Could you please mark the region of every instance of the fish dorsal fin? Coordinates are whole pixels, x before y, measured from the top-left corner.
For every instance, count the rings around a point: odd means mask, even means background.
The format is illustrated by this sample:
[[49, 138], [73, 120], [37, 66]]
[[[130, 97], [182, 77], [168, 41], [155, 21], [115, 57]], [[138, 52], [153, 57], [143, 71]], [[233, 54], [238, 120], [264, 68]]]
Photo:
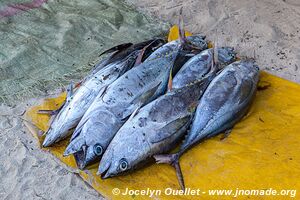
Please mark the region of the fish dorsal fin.
[[151, 135], [150, 140], [151, 143], [157, 143], [162, 141], [170, 137], [174, 134], [178, 133], [184, 126], [188, 127], [190, 120], [191, 115], [188, 115], [181, 118], [178, 118], [172, 121], [167, 124], [162, 128], [157, 131], [155, 131], [155, 134]]
[[167, 92], [171, 92], [172, 91], [172, 87], [173, 77], [172, 76], [173, 68], [170, 69], [168, 84], [168, 88]]
[[161, 82], [158, 83], [158, 84], [151, 88], [149, 90], [135, 98], [132, 102], [130, 106], [124, 110], [122, 117], [121, 117], [123, 121], [125, 119], [133, 113], [137, 108], [141, 107], [148, 102], [151, 97], [153, 97], [157, 90], [161, 84]]

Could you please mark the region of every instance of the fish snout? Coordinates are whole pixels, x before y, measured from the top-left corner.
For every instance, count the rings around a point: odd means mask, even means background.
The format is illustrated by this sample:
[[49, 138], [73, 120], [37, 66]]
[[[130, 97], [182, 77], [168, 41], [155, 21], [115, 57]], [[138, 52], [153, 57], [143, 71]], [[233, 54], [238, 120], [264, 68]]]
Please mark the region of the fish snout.
[[43, 147], [48, 147], [54, 144], [58, 138], [55, 134], [56, 133], [50, 132], [48, 131], [46, 134], [45, 138], [42, 144]]
[[111, 177], [111, 173], [110, 175], [109, 170], [111, 165], [111, 161], [103, 162], [101, 161], [103, 160], [101, 160], [97, 174], [98, 175], [100, 175], [102, 179], [105, 179]]
[[81, 169], [82, 168], [84, 168], [88, 165], [100, 160], [100, 159], [104, 152], [103, 148], [101, 144], [98, 143], [92, 146], [87, 146], [84, 156], [79, 159], [81, 160], [77, 163], [80, 164]]
[[77, 138], [73, 139], [67, 147], [63, 155], [63, 156], [67, 156], [83, 150], [83, 146], [85, 145], [85, 141], [84, 138], [79, 137], [75, 137]]

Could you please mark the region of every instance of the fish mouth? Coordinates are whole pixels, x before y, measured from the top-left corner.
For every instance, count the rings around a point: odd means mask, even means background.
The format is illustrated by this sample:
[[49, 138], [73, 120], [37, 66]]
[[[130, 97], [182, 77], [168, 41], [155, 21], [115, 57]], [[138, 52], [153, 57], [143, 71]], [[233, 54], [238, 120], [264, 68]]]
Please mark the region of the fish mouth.
[[109, 171], [111, 164], [111, 162], [106, 162], [104, 166], [101, 165], [101, 162], [97, 173], [98, 176], [99, 174], [101, 178], [104, 179], [110, 178], [112, 175]]
[[52, 136], [54, 135], [50, 133], [52, 132], [48, 132], [47, 134], [46, 132], [46, 136], [42, 144], [42, 147], [48, 147], [54, 144], [56, 140], [56, 137]]
[[83, 170], [87, 165], [86, 158], [86, 154], [84, 150], [84, 149], [82, 150], [77, 152], [73, 154], [77, 165], [80, 170]]
[[78, 168], [81, 170], [85, 169], [88, 165], [92, 164], [100, 160], [100, 158], [92, 152], [91, 151], [91, 147], [90, 147], [86, 145], [82, 145], [80, 149], [72, 152], [65, 152], [64, 156], [66, 156], [72, 154], [73, 154], [74, 157]]

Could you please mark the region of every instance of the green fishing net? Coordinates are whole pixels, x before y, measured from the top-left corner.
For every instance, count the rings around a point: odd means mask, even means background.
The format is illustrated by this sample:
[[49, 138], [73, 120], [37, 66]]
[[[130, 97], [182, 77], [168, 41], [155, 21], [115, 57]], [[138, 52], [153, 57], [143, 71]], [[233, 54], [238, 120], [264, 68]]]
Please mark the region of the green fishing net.
[[[168, 29], [168, 25], [144, 15], [127, 5], [123, 1], [113, 0], [49, 0], [38, 8], [25, 10], [13, 16], [5, 17], [0, 18], [0, 103], [13, 104], [20, 100], [47, 94], [48, 92], [58, 88], [66, 86], [71, 80], [78, 80], [88, 73], [88, 72], [99, 59], [99, 54], [104, 50], [118, 44], [126, 42], [137, 42], [157, 36], [165, 34]], [[19, 3], [32, 0], [2, 0], [0, 3], [0, 10], [5, 8], [12, 3]]]

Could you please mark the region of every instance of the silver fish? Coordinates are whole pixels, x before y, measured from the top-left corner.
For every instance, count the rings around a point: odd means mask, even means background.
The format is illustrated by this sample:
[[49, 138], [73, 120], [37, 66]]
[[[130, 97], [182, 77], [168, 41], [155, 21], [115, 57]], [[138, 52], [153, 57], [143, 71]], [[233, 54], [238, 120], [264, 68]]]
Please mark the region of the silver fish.
[[224, 66], [236, 60], [236, 54], [233, 48], [231, 47], [221, 47], [219, 48], [215, 48], [217, 49], [212, 48], [205, 50], [188, 60], [184, 65], [178, 72], [174, 78], [172, 85], [172, 88], [175, 89], [180, 88], [184, 85], [191, 83], [192, 81], [199, 80], [205, 76], [211, 69], [211, 65], [214, 59], [213, 56], [215, 50], [217, 55], [215, 63], [218, 70], [222, 69]]
[[197, 143], [205, 139], [216, 135], [232, 128], [237, 122], [241, 120], [246, 113], [254, 97], [259, 77], [259, 69], [253, 60], [236, 61], [228, 66], [210, 83], [199, 102], [191, 128], [179, 150], [178, 153], [167, 155], [158, 155], [154, 156], [158, 164], [159, 163], [168, 163], [175, 167], [179, 183], [183, 190], [185, 187], [179, 163], [180, 156], [187, 150]]
[[43, 146], [47, 147], [65, 138], [71, 134], [69, 130], [75, 127], [94, 100], [100, 91], [103, 91], [108, 85], [114, 81], [132, 67], [135, 62], [137, 58], [141, 48], [143, 48], [144, 42], [136, 45], [131, 45], [129, 43], [125, 45], [119, 45], [105, 52], [110, 52], [115, 50], [119, 50], [96, 66], [90, 75], [85, 79], [81, 85], [73, 95], [72, 89], [68, 92], [68, 96], [66, 102], [59, 111], [52, 121], [50, 126], [46, 134], [45, 140], [43, 142]]
[[206, 84], [200, 81], [194, 84], [189, 85], [180, 89], [169, 92], [141, 108], [135, 116], [127, 121], [118, 131], [106, 150], [100, 162], [98, 174], [101, 174], [102, 178], [106, 178], [118, 175], [127, 171], [135, 169], [154, 155], [168, 151], [181, 139], [186, 130], [190, 125], [193, 107], [205, 89]]
[[[98, 173], [102, 175], [102, 179], [118, 175], [125, 172], [135, 169], [151, 157], [156, 154], [165, 152], [171, 149], [183, 136], [190, 124], [194, 108], [203, 92], [209, 83], [216, 75], [218, 69], [214, 66], [213, 59], [213, 49], [209, 49], [203, 51], [190, 59], [179, 71], [173, 79], [172, 91], [158, 98], [140, 109], [136, 115], [128, 120], [119, 130], [109, 145], [102, 158], [99, 167]], [[234, 61], [235, 56], [230, 56], [231, 60], [226, 57], [226, 60], [220, 55], [219, 63]], [[235, 55], [232, 48], [226, 48], [229, 54]], [[224, 48], [220, 49], [224, 53]]]
[[130, 115], [143, 105], [156, 98], [164, 92], [169, 78], [169, 74], [176, 58], [181, 49], [181, 43], [178, 41], [174, 41], [166, 44], [159, 48], [152, 54], [141, 64], [127, 72], [107, 88], [107, 89], [103, 94], [99, 94], [92, 106], [88, 110], [76, 128], [69, 145], [66, 150], [64, 155], [74, 154], [79, 168], [83, 168], [90, 163], [99, 159], [118, 130], [126, 121]]

